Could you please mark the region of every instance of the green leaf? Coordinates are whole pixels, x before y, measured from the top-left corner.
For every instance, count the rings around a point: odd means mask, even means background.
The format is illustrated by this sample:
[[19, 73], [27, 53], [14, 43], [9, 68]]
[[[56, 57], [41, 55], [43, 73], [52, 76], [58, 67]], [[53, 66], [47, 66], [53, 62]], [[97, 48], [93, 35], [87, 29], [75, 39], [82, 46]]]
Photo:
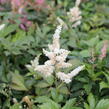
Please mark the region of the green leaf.
[[70, 93], [67, 87], [66, 86], [62, 86], [64, 87], [59, 88], [59, 92], [63, 94], [67, 94], [66, 95]]
[[58, 97], [58, 94], [56, 89], [54, 88], [53, 87], [51, 91], [51, 95], [53, 99], [53, 100], [57, 101]]
[[100, 91], [105, 88], [109, 88], [109, 84], [103, 81], [101, 82], [100, 83]]
[[104, 41], [103, 39], [103, 41], [99, 41], [96, 46], [96, 49], [97, 53], [101, 53], [101, 48], [103, 47]]
[[37, 106], [33, 105], [32, 104], [32, 109], [39, 109]]
[[80, 53], [81, 56], [84, 57], [90, 57], [91, 55], [89, 50], [82, 50]]
[[107, 81], [109, 85], [109, 75], [105, 73], [104, 74], [107, 80]]
[[84, 23], [82, 27], [85, 31], [89, 31], [90, 27], [90, 25], [86, 23]]
[[84, 42], [88, 45], [88, 46], [93, 47], [99, 42], [99, 36], [96, 36], [96, 37], [90, 39], [90, 40]]
[[20, 109], [21, 104], [20, 106], [20, 104], [15, 104], [8, 109]]
[[38, 96], [40, 97], [36, 97], [34, 101], [36, 103], [43, 103], [51, 101], [51, 99], [46, 96]]
[[47, 83], [45, 82], [47, 81], [41, 81], [37, 83], [36, 86], [38, 88], [45, 88], [49, 86], [51, 86]]
[[14, 24], [11, 25], [6, 27], [4, 27], [6, 28], [1, 31], [0, 32], [0, 37], [4, 37], [16, 30], [18, 27], [18, 25]]
[[46, 78], [45, 79], [49, 85], [52, 85], [54, 82], [54, 77], [52, 75]]
[[39, 96], [41, 97], [37, 97], [34, 101], [36, 103], [42, 103], [42, 105], [39, 105], [39, 109], [60, 109], [60, 106], [56, 103], [47, 97], [45, 96]]
[[77, 80], [84, 83], [88, 83], [88, 79], [81, 77], [77, 77], [76, 80]]
[[3, 103], [2, 109], [7, 109], [5, 108], [10, 107], [10, 99], [8, 99], [10, 98], [6, 99]]
[[109, 99], [103, 99], [99, 101], [95, 109], [109, 109]]
[[83, 109], [80, 107], [72, 107], [69, 109]]
[[12, 74], [12, 84], [10, 85], [11, 87], [12, 88], [16, 90], [27, 91], [27, 88], [25, 87], [23, 75], [22, 77], [16, 70], [16, 72]]
[[64, 105], [62, 109], [72, 109], [74, 108], [70, 108], [76, 103], [76, 99], [74, 98], [69, 100], [68, 100], [65, 105], [65, 107]]
[[89, 94], [92, 88], [92, 84], [84, 84], [84, 88], [87, 93], [88, 94]]
[[86, 103], [84, 103], [84, 108], [86, 109], [90, 109], [89, 105]]
[[96, 104], [95, 99], [92, 93], [90, 93], [88, 97], [88, 101], [90, 106], [90, 109], [94, 109]]
[[46, 103], [45, 103], [39, 106], [39, 109], [60, 109], [58, 104], [54, 102], [48, 102]]
[[[79, 59], [75, 58], [74, 59], [67, 61], [72, 64], [72, 68], [71, 66], [72, 69], [79, 66], [80, 64], [81, 66], [81, 61]], [[72, 55], [73, 55], [73, 54], [72, 53]]]

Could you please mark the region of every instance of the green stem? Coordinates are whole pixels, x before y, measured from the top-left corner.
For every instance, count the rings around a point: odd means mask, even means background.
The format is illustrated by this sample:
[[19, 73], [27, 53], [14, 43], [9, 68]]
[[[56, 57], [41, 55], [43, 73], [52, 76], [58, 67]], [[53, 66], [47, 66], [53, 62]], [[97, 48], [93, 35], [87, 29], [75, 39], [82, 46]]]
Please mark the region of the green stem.
[[63, 86], [64, 82], [63, 82], [56, 88], [57, 90]]

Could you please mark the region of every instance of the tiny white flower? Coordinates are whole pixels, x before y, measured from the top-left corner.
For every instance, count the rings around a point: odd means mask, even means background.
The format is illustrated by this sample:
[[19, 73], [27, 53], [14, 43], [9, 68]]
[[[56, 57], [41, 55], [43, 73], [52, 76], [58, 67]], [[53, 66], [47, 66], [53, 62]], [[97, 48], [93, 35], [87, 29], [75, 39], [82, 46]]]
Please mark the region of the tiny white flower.
[[1, 24], [0, 26], [0, 30], [4, 29], [5, 25], [6, 24]]

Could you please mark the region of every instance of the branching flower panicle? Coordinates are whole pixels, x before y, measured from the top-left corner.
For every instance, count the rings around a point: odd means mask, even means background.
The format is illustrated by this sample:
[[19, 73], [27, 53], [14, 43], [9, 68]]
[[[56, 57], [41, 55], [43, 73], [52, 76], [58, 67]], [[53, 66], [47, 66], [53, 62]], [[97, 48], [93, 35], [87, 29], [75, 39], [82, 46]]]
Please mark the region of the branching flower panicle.
[[70, 22], [74, 23], [72, 25], [72, 27], [76, 27], [81, 24], [81, 18], [82, 20], [81, 11], [79, 9], [79, 5], [81, 2], [81, 0], [76, 0], [75, 5], [75, 7], [71, 8], [68, 13], [67, 13], [70, 20]]
[[70, 51], [63, 49], [60, 48], [60, 42], [59, 42], [61, 30], [62, 30], [62, 25], [59, 25], [55, 31], [55, 32], [53, 36], [53, 43], [48, 45], [49, 51], [48, 51], [44, 49], [43, 48], [43, 53], [50, 59], [48, 60], [43, 64], [45, 65], [39, 65], [37, 58], [36, 56], [35, 60], [31, 61], [31, 65], [26, 65], [27, 68], [31, 68], [35, 71], [38, 71], [39, 72], [45, 77], [52, 75], [54, 72], [58, 78], [64, 82], [67, 83], [71, 82], [71, 79], [75, 76], [83, 69], [84, 69], [84, 66], [80, 66], [74, 70], [67, 74], [64, 74], [66, 73], [59, 71], [64, 68], [70, 67], [73, 65], [67, 62], [66, 63], [66, 59], [68, 55], [70, 52]]

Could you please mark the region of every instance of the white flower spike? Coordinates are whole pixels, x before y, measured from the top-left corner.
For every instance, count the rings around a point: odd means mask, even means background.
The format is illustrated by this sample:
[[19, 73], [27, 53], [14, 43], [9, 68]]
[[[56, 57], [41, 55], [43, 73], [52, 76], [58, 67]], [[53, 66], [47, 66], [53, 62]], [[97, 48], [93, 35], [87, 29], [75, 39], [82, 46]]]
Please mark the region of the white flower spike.
[[62, 72], [58, 72], [57, 75], [57, 77], [61, 80], [66, 83], [70, 83], [71, 81], [71, 77], [68, 75]]
[[62, 29], [62, 25], [59, 25], [55, 31], [54, 35], [53, 36], [53, 43], [50, 45], [48, 45], [49, 51], [48, 51], [44, 49], [43, 48], [43, 53], [50, 59], [48, 60], [43, 64], [45, 65], [39, 65], [37, 56], [32, 62], [31, 60], [31, 65], [26, 65], [27, 68], [31, 68], [35, 71], [37, 71], [41, 73], [43, 75], [41, 76], [47, 77], [53, 74], [54, 73], [56, 73], [56, 76], [61, 80], [66, 83], [67, 83], [71, 82], [72, 78], [77, 75], [80, 71], [84, 69], [85, 66], [80, 66], [75, 69], [70, 73], [66, 74], [62, 72], [56, 72], [54, 71], [59, 71], [64, 68], [70, 67], [73, 65], [67, 62], [66, 63], [66, 59], [68, 55], [70, 52], [70, 51], [63, 49], [60, 48], [60, 42], [59, 42], [61, 30]]
[[66, 83], [70, 83], [72, 78], [78, 74], [79, 72], [85, 68], [85, 65], [81, 66], [80, 66], [75, 69], [70, 73], [66, 74], [61, 72], [57, 73], [57, 77], [61, 80]]
[[72, 27], [74, 27], [74, 28], [81, 24], [81, 18], [82, 20], [81, 11], [79, 9], [79, 5], [81, 2], [81, 0], [76, 0], [75, 5], [76, 6], [72, 8], [68, 11], [70, 12], [67, 12], [69, 18], [71, 23], [72, 23]]
[[72, 71], [70, 71], [72, 72], [68, 74], [69, 76], [73, 78], [75, 76], [82, 70], [85, 68], [85, 65], [83, 65], [78, 67]]

